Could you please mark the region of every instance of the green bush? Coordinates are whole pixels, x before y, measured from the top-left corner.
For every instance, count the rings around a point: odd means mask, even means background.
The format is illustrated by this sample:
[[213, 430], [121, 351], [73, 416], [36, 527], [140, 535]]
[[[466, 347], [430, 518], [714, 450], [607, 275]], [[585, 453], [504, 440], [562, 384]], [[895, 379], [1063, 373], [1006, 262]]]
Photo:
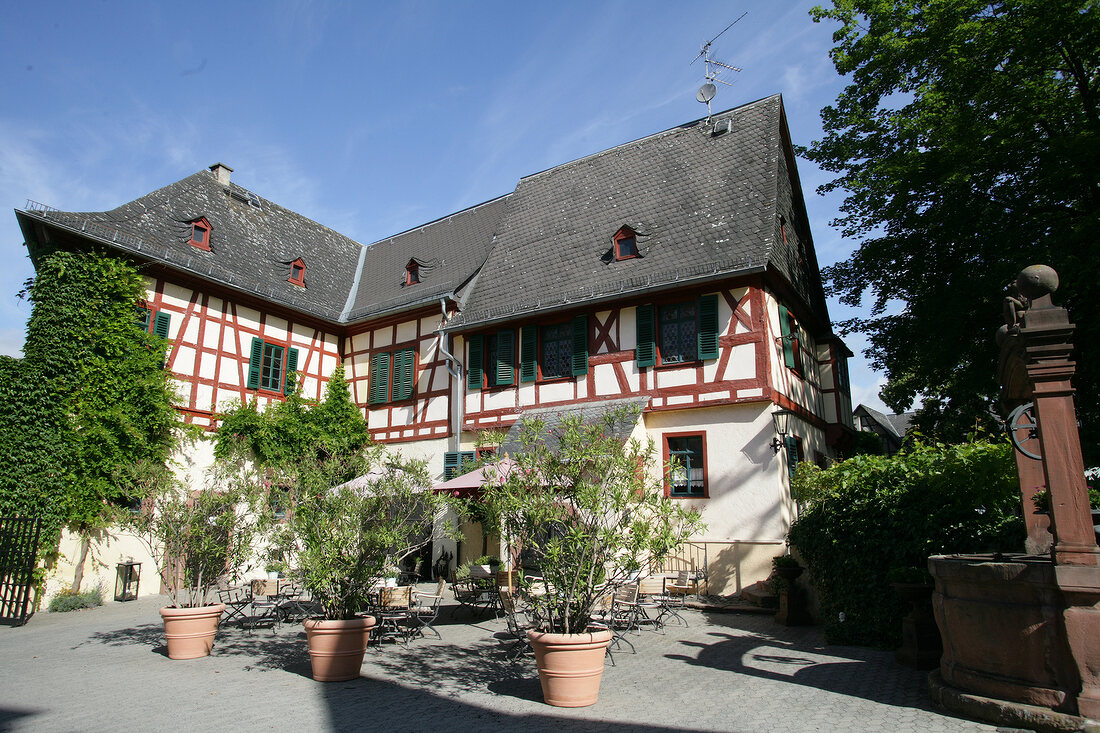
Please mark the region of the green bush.
[[90, 608], [102, 605], [103, 601], [101, 588], [97, 586], [96, 588], [82, 592], [77, 592], [70, 588], [60, 592], [51, 599], [48, 607], [50, 612], [65, 612]]
[[894, 567], [924, 567], [928, 556], [938, 554], [1021, 550], [1025, 534], [1015, 471], [1009, 445], [975, 442], [958, 445], [916, 445], [894, 456], [858, 456], [821, 470], [807, 462], [800, 465], [793, 484], [804, 507], [787, 538], [806, 563], [819, 594], [826, 638], [829, 642], [890, 647], [900, 644], [900, 619], [905, 609], [890, 588], [886, 574]]

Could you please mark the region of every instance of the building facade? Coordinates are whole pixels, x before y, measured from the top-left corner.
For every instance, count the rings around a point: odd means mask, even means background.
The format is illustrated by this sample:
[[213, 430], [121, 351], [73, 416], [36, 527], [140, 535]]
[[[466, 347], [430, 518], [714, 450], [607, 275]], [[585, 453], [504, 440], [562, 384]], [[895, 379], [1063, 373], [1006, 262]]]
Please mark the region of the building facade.
[[[732, 593], [766, 576], [797, 510], [788, 481], [799, 460], [826, 461], [853, 430], [844, 344], [832, 333], [781, 98], [777, 95], [525, 177], [506, 195], [365, 247], [230, 182], [232, 170], [220, 163], [109, 212], [70, 213], [35, 204], [16, 213], [33, 260], [57, 248], [103, 247], [138, 262], [147, 276], [146, 321], [172, 344], [168, 364], [178, 381], [183, 419], [213, 429], [216, 413], [238, 402], [283, 400], [290, 371], [307, 398], [320, 398], [329, 374], [341, 362], [375, 440], [426, 461], [437, 479], [448, 477], [482, 444], [485, 430], [508, 432], [524, 414], [553, 416], [629, 403], [642, 408], [634, 435], [652, 440], [663, 462], [675, 457], [682, 468], [662, 479], [669, 495], [699, 508], [707, 525], [681, 560], [707, 573], [710, 593]], [[200, 449], [191, 457], [196, 482], [212, 458]], [[785, 435], [777, 436], [772, 415], [779, 409], [791, 415]], [[494, 450], [515, 450], [508, 436]]]

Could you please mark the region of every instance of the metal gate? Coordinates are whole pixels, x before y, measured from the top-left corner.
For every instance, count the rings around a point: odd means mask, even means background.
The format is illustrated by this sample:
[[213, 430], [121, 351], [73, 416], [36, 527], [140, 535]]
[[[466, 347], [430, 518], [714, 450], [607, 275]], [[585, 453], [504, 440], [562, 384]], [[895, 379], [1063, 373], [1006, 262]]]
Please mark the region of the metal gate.
[[36, 518], [0, 517], [0, 624], [15, 626], [25, 624], [30, 615], [29, 610], [41, 520]]

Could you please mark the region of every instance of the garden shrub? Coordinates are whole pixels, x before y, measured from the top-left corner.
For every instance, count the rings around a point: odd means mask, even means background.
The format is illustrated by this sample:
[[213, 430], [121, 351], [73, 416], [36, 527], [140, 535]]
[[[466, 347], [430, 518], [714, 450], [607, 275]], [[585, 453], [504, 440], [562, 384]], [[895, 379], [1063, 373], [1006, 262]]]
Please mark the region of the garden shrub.
[[887, 581], [887, 572], [896, 567], [925, 567], [929, 555], [972, 552], [1019, 551], [1025, 538], [1016, 475], [1008, 443], [973, 442], [959, 445], [917, 444], [894, 456], [858, 456], [823, 469], [803, 462], [792, 484], [803, 507], [788, 536], [789, 545], [797, 549], [808, 567], [819, 597], [828, 642], [891, 647], [900, 644], [900, 619], [905, 610]]
[[50, 612], [64, 612], [100, 606], [103, 602], [102, 589], [98, 586], [88, 591], [81, 592], [71, 588], [61, 591], [51, 599], [48, 607]]

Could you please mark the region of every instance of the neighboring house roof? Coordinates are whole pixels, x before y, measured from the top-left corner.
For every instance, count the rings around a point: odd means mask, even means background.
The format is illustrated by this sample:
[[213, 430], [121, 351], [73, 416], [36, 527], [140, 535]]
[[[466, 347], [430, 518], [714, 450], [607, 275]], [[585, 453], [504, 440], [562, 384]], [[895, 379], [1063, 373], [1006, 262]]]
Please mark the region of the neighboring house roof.
[[[450, 328], [461, 329], [578, 304], [706, 282], [769, 269], [780, 274], [809, 305], [824, 332], [830, 327], [786, 128], [781, 97], [776, 95], [724, 112], [525, 177], [511, 193], [366, 246], [254, 194], [211, 171], [201, 171], [108, 212], [68, 213], [41, 207], [16, 212], [34, 257], [38, 222], [334, 323], [362, 321], [452, 297], [462, 305]], [[638, 257], [615, 259], [612, 237], [626, 225], [636, 234]], [[203, 217], [211, 224], [209, 252], [190, 245], [190, 222]], [[291, 263], [300, 257], [305, 262], [305, 288], [287, 282]], [[417, 265], [420, 283], [405, 285], [405, 271], [411, 261]], [[792, 220], [789, 233], [779, 225], [783, 219]], [[219, 164], [211, 167], [226, 176], [229, 169]]]
[[894, 437], [900, 442], [908, 431], [915, 413], [914, 411], [898, 414], [885, 414], [861, 404], [853, 410], [853, 414], [873, 421], [881, 427], [885, 433]]
[[[777, 240], [778, 198], [791, 196], [791, 184], [780, 185], [781, 170], [786, 171], [781, 96], [775, 95], [714, 116], [708, 125], [702, 119], [520, 179], [495, 244], [465, 309], [453, 321], [454, 328], [466, 328], [630, 293], [647, 292], [776, 266], [792, 284], [803, 281], [791, 268], [809, 265], [785, 250], [795, 247], [793, 232], [787, 243]], [[625, 225], [636, 231], [639, 257], [615, 261], [611, 237]]]
[[[429, 300], [436, 300], [460, 290], [484, 262], [489, 252], [511, 195], [503, 196], [374, 243], [366, 248], [362, 264], [359, 284], [345, 319], [351, 321], [376, 316]], [[406, 266], [413, 260], [419, 265], [420, 283], [405, 286]]]

